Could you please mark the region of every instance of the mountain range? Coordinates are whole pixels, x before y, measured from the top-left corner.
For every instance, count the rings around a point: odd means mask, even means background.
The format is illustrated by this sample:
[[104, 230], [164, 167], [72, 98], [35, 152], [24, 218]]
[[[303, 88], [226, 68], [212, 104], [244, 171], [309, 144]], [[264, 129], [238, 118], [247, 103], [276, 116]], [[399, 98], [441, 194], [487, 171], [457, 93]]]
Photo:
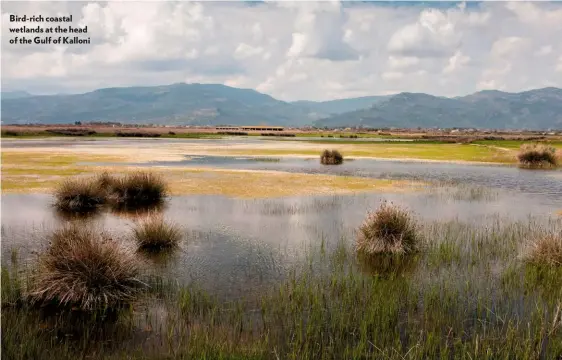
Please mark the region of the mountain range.
[[33, 123], [54, 124], [97, 121], [108, 121], [129, 124], [212, 125], [259, 125], [337, 127], [359, 126], [377, 128], [388, 127], [407, 128], [450, 127], [512, 129], [562, 129], [562, 89], [550, 87], [517, 93], [510, 93], [492, 90], [478, 92], [467, 96], [450, 98], [418, 93], [400, 93], [395, 95], [362, 97], [327, 101], [305, 101], [285, 102], [250, 89], [241, 89], [218, 84], [179, 84], [145, 87], [105, 88], [82, 94], [37, 96], [22, 92], [1, 92], [1, 119], [3, 124]]

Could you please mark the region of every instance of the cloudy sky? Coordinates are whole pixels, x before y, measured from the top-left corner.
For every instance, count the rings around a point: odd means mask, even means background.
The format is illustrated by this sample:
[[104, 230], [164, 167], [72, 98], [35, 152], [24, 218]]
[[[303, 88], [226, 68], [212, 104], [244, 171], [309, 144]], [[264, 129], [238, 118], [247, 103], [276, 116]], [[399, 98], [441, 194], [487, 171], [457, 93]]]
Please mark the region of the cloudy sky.
[[[485, 89], [517, 91], [550, 86], [562, 87], [562, 2], [405, 2], [397, 3], [333, 2], [147, 2], [49, 2], [2, 2], [2, 91], [23, 90], [38, 94], [85, 92], [104, 87], [169, 84], [178, 82], [220, 83], [235, 87], [252, 88], [283, 100], [321, 100], [402, 92], [424, 92], [436, 95], [457, 96]], [[38, 24], [9, 23], [9, 14], [25, 15], [74, 15], [74, 26], [87, 25], [91, 45], [11, 45], [9, 27]]]

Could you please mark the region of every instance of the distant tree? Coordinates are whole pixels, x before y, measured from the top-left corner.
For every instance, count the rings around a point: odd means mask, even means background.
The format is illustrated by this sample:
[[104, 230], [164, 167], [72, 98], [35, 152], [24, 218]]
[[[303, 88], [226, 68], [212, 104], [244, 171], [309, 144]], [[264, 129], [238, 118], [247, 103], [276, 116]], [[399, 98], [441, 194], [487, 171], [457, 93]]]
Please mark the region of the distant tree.
[[77, 125], [81, 125], [81, 122], [79, 121], [75, 121], [75, 123], [73, 124]]

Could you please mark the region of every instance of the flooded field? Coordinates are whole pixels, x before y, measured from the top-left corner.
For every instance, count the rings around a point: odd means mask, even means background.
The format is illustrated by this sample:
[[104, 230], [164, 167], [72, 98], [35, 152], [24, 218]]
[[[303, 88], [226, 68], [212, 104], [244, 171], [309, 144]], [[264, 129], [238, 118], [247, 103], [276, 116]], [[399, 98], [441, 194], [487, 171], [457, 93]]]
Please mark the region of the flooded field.
[[317, 158], [289, 158], [213, 156], [186, 155], [186, 161], [164, 161], [150, 162], [151, 166], [183, 166], [259, 170], [273, 170], [312, 174], [324, 174], [375, 178], [419, 180], [457, 184], [461, 183], [514, 191], [543, 197], [547, 201], [560, 203], [562, 199], [562, 171], [539, 172], [511, 167], [496, 166], [396, 161], [384, 161], [373, 159], [356, 159], [345, 161], [341, 166], [325, 166], [319, 163]]
[[[16, 359], [131, 358], [294, 359], [373, 358], [396, 359], [445, 358], [481, 358], [554, 359], [562, 357], [562, 275], [560, 265], [534, 265], [526, 259], [536, 240], [562, 237], [562, 179], [559, 171], [529, 171], [514, 167], [425, 162], [387, 161], [357, 158], [336, 166], [321, 166], [316, 158], [273, 156], [223, 156], [195, 154], [174, 146], [187, 140], [121, 140], [84, 142], [76, 141], [26, 140], [27, 148], [73, 148], [110, 147], [166, 151], [168, 145], [180, 159], [112, 162], [78, 161], [81, 166], [104, 166], [117, 170], [121, 168], [225, 170], [279, 172], [278, 186], [286, 186], [282, 174], [317, 174], [375, 179], [404, 179], [426, 183], [422, 191], [400, 193], [377, 191], [336, 194], [244, 199], [220, 195], [176, 195], [167, 197], [162, 207], [148, 210], [181, 227], [179, 247], [157, 254], [137, 251], [132, 229], [147, 211], [122, 211], [106, 207], [80, 219], [56, 211], [53, 193], [3, 194], [1, 203], [3, 330], [2, 353]], [[51, 234], [71, 221], [91, 229], [104, 229], [117, 243], [133, 250], [142, 264], [142, 280], [149, 288], [128, 307], [100, 321], [78, 312], [27, 307], [22, 296], [35, 270], [37, 257], [49, 250]], [[417, 251], [412, 254], [378, 255], [366, 260], [356, 252], [356, 241], [369, 212], [377, 210], [386, 201], [405, 210], [416, 224]], [[192, 146], [246, 146], [251, 139], [188, 140]], [[25, 148], [23, 141], [7, 143], [7, 149]]]

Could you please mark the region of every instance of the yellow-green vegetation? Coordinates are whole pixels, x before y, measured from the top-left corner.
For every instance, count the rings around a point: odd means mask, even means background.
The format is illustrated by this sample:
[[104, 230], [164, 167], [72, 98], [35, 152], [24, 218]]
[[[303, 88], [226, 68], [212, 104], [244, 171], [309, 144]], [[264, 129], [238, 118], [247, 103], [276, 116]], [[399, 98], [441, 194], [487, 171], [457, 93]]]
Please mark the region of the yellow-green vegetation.
[[132, 252], [125, 249], [114, 239], [102, 232], [85, 224], [72, 223], [55, 231], [50, 237], [49, 249], [41, 256], [29, 290], [28, 299], [33, 303], [46, 304], [53, 303], [59, 306], [77, 307], [83, 310], [98, 310], [115, 307], [134, 300], [135, 296], [144, 284], [137, 278], [140, 268], [137, 260]]
[[416, 251], [419, 241], [419, 236], [417, 232], [417, 224], [410, 214], [405, 210], [396, 205], [384, 201], [376, 211], [369, 213], [366, 219], [359, 229], [358, 237], [356, 245], [357, 251], [361, 254], [365, 255], [388, 254], [408, 254]]
[[[333, 144], [334, 149], [340, 151], [350, 157], [364, 157], [394, 159], [413, 159], [443, 161], [453, 161], [482, 162], [514, 164], [517, 162], [516, 151], [507, 150], [490, 147], [467, 144], [447, 144], [431, 143], [433, 144], [402, 142], [383, 142], [379, 143], [359, 144]], [[231, 149], [211, 149], [204, 152], [208, 154], [223, 155], [245, 155], [268, 156], [299, 155], [316, 156], [319, 151], [308, 146], [304, 147], [297, 144], [292, 148], [280, 148], [276, 149], [264, 147], [259, 148]]]
[[[420, 190], [424, 184], [419, 182], [392, 180], [383, 180], [338, 176], [299, 174], [270, 171], [253, 171], [172, 167], [166, 168], [160, 167], [154, 168], [138, 166], [112, 166], [76, 165], [80, 162], [123, 162], [127, 160], [125, 156], [81, 154], [49, 154], [38, 150], [21, 152], [11, 150], [2, 153], [2, 193], [27, 192], [52, 192], [65, 177], [72, 175], [90, 176], [107, 172], [113, 174], [125, 174], [140, 171], [150, 171], [165, 178], [169, 186], [169, 195], [206, 194], [214, 194], [246, 198], [277, 197], [281, 196], [379, 191], [398, 192]], [[44, 172], [50, 174], [45, 177]]]
[[[479, 140], [472, 142], [475, 144], [507, 149], [518, 150], [523, 144], [528, 143], [528, 141], [518, 140]], [[562, 141], [554, 140], [549, 141], [540, 141], [540, 143], [546, 145], [554, 147], [562, 150]]]

